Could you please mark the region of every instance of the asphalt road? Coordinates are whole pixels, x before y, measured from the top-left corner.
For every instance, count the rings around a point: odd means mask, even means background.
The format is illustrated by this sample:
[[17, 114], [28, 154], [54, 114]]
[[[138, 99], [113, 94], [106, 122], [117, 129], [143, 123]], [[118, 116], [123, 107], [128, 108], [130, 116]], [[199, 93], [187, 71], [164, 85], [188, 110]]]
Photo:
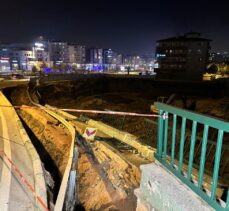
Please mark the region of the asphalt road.
[[22, 79], [8, 80], [4, 80], [0, 79], [0, 89], [6, 88], [9, 87], [14, 87], [20, 85], [25, 85], [29, 83], [29, 79]]
[[[27, 151], [23, 144], [22, 137], [21, 137], [17, 123], [15, 119], [16, 111], [12, 108], [0, 107], [0, 150], [3, 150], [33, 187], [34, 187], [33, 167], [31, 160]], [[29, 190], [22, 181], [11, 165], [6, 158], [1, 155], [0, 158], [0, 211], [20, 211], [35, 210], [35, 198]], [[8, 101], [0, 91], [0, 104], [9, 105]]]

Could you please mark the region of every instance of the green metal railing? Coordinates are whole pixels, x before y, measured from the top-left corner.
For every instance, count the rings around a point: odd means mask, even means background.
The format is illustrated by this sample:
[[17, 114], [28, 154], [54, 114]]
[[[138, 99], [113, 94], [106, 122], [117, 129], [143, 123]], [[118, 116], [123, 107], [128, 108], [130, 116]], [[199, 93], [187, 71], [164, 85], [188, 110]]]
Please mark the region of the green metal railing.
[[[158, 128], [157, 151], [155, 154], [155, 158], [195, 192], [211, 206], [217, 210], [229, 210], [229, 194], [227, 194], [227, 198], [225, 204], [218, 201], [216, 195], [219, 173], [221, 165], [220, 166], [222, 152], [222, 148], [224, 137], [228, 137], [229, 129], [229, 123], [221, 120], [202, 115], [182, 109], [156, 102], [155, 105], [159, 110], [159, 114], [163, 116], [164, 113], [169, 118], [163, 119], [161, 116], [158, 120]], [[205, 168], [206, 158], [210, 155], [207, 151], [208, 137], [213, 130], [217, 130], [217, 137], [215, 141], [215, 152], [213, 156], [214, 160], [214, 163], [211, 186], [211, 190], [209, 192], [203, 188], [203, 183], [204, 175], [206, 172], [206, 166]], [[194, 159], [197, 151], [196, 147], [199, 134], [202, 134], [201, 144], [198, 145], [201, 149], [199, 165], [198, 166], [198, 180], [196, 183], [193, 177]], [[191, 138], [188, 151], [185, 147], [186, 137], [186, 132], [191, 127]], [[189, 153], [189, 157], [187, 163], [188, 168], [185, 171], [184, 165], [185, 159]], [[172, 126], [172, 130], [171, 137], [167, 137], [169, 136], [168, 132], [170, 123]], [[179, 127], [180, 129], [180, 133], [179, 140], [177, 140], [177, 133]], [[169, 141], [171, 142], [169, 148], [168, 145]], [[175, 149], [178, 145], [179, 150]], [[175, 144], [179, 141], [179, 145]], [[179, 155], [175, 155], [177, 151]]]

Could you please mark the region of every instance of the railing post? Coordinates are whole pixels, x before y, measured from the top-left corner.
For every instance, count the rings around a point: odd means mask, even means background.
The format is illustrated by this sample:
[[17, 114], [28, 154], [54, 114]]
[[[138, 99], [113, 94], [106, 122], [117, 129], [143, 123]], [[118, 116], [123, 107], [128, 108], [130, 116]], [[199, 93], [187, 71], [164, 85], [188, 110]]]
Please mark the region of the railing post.
[[176, 133], [176, 123], [177, 115], [174, 114], [173, 117], [173, 123], [172, 136], [172, 140], [171, 155], [171, 165], [173, 168], [174, 164], [175, 150]]
[[180, 146], [179, 159], [179, 167], [178, 169], [181, 174], [183, 163], [183, 153], [184, 149], [185, 135], [186, 122], [186, 118], [183, 117], [182, 119], [181, 134]]
[[226, 205], [226, 209], [229, 210], [229, 187], [227, 193]]
[[[168, 169], [212, 207], [216, 210], [229, 210], [229, 192], [226, 197], [226, 206], [220, 203], [216, 199], [219, 174], [222, 161], [225, 167], [228, 160], [223, 160], [224, 154], [223, 154], [227, 147], [223, 148], [223, 141], [224, 133], [229, 133], [229, 126], [228, 122], [222, 121], [189, 111], [177, 108], [157, 102], [155, 105], [159, 109], [158, 128], [157, 152], [155, 157], [162, 165]], [[209, 162], [214, 163], [213, 169], [211, 193], [209, 194], [202, 190], [205, 170], [205, 164], [210, 155], [214, 158]], [[163, 114], [168, 115], [168, 114], [173, 115], [173, 122], [171, 139], [171, 158], [170, 162], [166, 160], [168, 151], [168, 130], [169, 124], [168, 119], [163, 119]], [[186, 149], [185, 147], [186, 127], [187, 121], [192, 121], [192, 128], [190, 144], [190, 150], [188, 144]], [[194, 161], [199, 163], [199, 172], [197, 186], [192, 180]], [[177, 130], [177, 117], [182, 119], [181, 125], [180, 140], [179, 146], [176, 146]], [[209, 133], [213, 131], [210, 130], [218, 130], [217, 142], [208, 140]], [[189, 153], [188, 165], [188, 169], [183, 169], [184, 153]], [[176, 163], [175, 159], [177, 158], [176, 151], [180, 151], [178, 153], [178, 168], [173, 168]], [[196, 128], [201, 129], [203, 133], [200, 139]], [[216, 148], [215, 153], [212, 155], [215, 146]], [[199, 159], [196, 161], [197, 154]], [[174, 150], [179, 147], [179, 150]], [[204, 126], [200, 128], [199, 125]], [[187, 170], [187, 177], [186, 173]]]
[[195, 121], [193, 121], [192, 128], [191, 140], [190, 151], [189, 158], [188, 173], [188, 177], [189, 181], [191, 179], [192, 169], [194, 154], [195, 145], [196, 135], [197, 122]]
[[208, 131], [209, 127], [208, 125], [204, 125], [203, 139], [202, 144], [201, 155], [200, 166], [199, 171], [198, 186], [199, 189], [202, 189], [202, 184], [204, 172], [205, 161], [206, 149], [208, 137]]
[[163, 110], [159, 110], [158, 126], [158, 140], [157, 147], [158, 145], [157, 150], [157, 155], [158, 153], [159, 157], [162, 157], [162, 151], [163, 135], [163, 129], [164, 125], [163, 123], [163, 119], [162, 114], [163, 116]]
[[164, 146], [163, 157], [164, 161], [166, 161], [167, 153], [167, 149], [168, 135], [168, 112], [165, 112], [165, 114], [167, 117], [164, 121]]
[[217, 146], [216, 150], [215, 159], [214, 167], [213, 178], [213, 182], [211, 194], [211, 198], [214, 199], [215, 199], [216, 190], [218, 181], [218, 177], [219, 169], [221, 154], [222, 145], [223, 135], [224, 131], [222, 130], [218, 130]]

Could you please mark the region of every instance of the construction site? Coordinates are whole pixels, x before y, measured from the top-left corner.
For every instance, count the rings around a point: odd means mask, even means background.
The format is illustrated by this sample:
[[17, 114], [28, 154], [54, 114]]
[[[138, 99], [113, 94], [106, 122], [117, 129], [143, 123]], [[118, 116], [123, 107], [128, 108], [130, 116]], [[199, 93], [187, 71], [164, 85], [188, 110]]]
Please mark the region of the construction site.
[[[73, 179], [68, 178], [66, 186], [72, 185], [64, 195], [61, 210], [116, 210], [127, 211], [138, 210], [136, 189], [140, 187], [141, 177], [141, 165], [149, 164], [155, 161], [154, 155], [157, 149], [159, 111], [153, 103], [158, 102], [221, 119], [227, 122], [229, 117], [228, 83], [198, 83], [172, 82], [130, 79], [109, 78], [98, 79], [40, 83], [41, 84], [32, 83], [11, 88], [7, 88], [2, 91], [15, 109], [26, 131], [40, 158], [46, 185], [47, 201], [46, 205], [49, 210], [56, 210], [57, 203], [61, 203], [60, 194], [66, 175], [66, 171], [74, 172]], [[217, 187], [217, 200], [225, 201], [224, 196], [229, 183], [229, 135], [225, 133], [223, 142], [222, 155], [225, 162], [220, 164], [219, 183]], [[208, 133], [209, 140], [207, 146], [203, 187], [207, 189], [211, 186], [211, 173], [214, 168], [214, 153], [216, 149], [216, 131], [212, 129]], [[203, 129], [200, 125], [197, 130], [197, 134], [193, 164], [193, 179], [198, 176], [198, 165], [201, 159], [201, 138], [203, 134]], [[191, 122], [187, 121], [183, 156], [184, 164], [184, 169], [188, 167], [188, 160], [191, 143]], [[182, 120], [177, 118], [177, 140], [182, 136]], [[180, 141], [177, 141], [175, 147], [174, 163], [178, 162]], [[168, 137], [172, 137], [172, 119], [168, 119]], [[171, 154], [172, 148], [171, 138], [169, 138], [167, 152]]]

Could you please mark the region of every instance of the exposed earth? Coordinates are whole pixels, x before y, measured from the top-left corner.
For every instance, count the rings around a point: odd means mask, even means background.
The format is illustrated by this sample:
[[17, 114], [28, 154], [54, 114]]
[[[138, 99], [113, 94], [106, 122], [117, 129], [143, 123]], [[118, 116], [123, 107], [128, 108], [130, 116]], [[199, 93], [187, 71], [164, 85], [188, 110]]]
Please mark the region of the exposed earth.
[[[116, 141], [100, 134], [94, 142], [85, 142], [85, 139], [78, 143], [79, 153], [78, 165], [79, 181], [79, 195], [80, 201], [86, 210], [135, 210], [136, 204], [136, 198], [132, 191], [139, 186], [140, 179], [141, 175], [139, 165], [150, 162], [135, 153], [132, 149], [125, 146], [118, 146]], [[166, 91], [159, 87], [155, 87], [149, 92], [136, 89], [128, 91], [125, 86], [123, 90], [119, 87], [116, 91], [114, 88], [114, 84], [110, 85], [96, 82], [89, 82], [91, 84], [66, 82], [63, 83], [41, 87], [38, 91], [31, 89], [30, 94], [38, 101], [43, 104], [48, 104], [60, 108], [66, 108], [121, 111], [144, 113], [152, 113], [151, 106], [155, 101], [163, 99], [166, 101], [173, 92]], [[27, 107], [22, 107], [18, 112], [20, 116], [29, 127], [50, 155], [58, 169], [60, 176], [62, 176], [66, 165], [71, 138], [66, 128], [59, 122], [41, 110]], [[197, 95], [195, 91], [194, 95], [186, 95], [177, 92], [170, 104], [182, 108], [223, 119], [229, 120], [229, 97], [224, 95], [219, 96], [209, 95], [205, 97]], [[130, 133], [138, 137], [141, 143], [155, 147], [156, 143], [156, 134], [152, 132], [152, 121], [157, 123], [157, 118], [130, 117], [114, 117], [106, 115], [88, 114], [72, 113], [80, 118], [90, 118], [102, 121], [119, 129]], [[17, 90], [11, 90], [8, 94], [14, 105], [31, 105], [25, 87]], [[81, 135], [86, 127], [77, 122], [77, 127], [81, 128]], [[191, 87], [188, 89], [190, 93]]]

